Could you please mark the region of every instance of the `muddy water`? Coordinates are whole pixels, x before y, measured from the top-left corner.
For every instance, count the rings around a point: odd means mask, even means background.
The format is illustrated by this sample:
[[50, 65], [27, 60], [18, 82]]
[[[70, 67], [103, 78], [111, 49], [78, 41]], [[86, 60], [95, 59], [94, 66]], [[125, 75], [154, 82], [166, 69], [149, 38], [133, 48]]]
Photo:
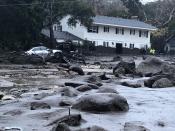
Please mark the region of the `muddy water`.
[[[0, 102], [0, 128], [7, 127], [19, 127], [25, 131], [49, 131], [53, 126], [45, 126], [49, 123], [56, 118], [68, 113], [68, 108], [62, 108], [58, 106], [58, 102], [63, 98], [60, 94], [57, 90], [64, 85], [64, 82], [71, 81], [78, 82], [82, 82], [87, 76], [82, 77], [75, 74], [70, 75], [65, 72], [60, 72], [55, 69], [31, 69], [15, 70], [9, 69], [3, 70], [3, 68], [0, 72], [1, 78], [8, 81], [13, 82], [15, 86], [5, 87], [5, 93], [10, 94], [12, 89], [20, 90], [27, 89], [23, 92], [20, 92], [20, 96], [13, 96], [16, 98], [13, 100]], [[98, 67], [84, 67], [87, 72], [91, 71], [97, 74], [103, 72], [103, 71], [107, 72], [112, 79], [111, 83], [103, 83], [105, 87], [110, 87], [116, 89], [120, 94], [126, 98], [129, 104], [130, 110], [125, 113], [114, 113], [114, 112], [98, 114], [94, 114], [85, 112], [81, 112], [76, 110], [71, 110], [71, 113], [80, 113], [86, 122], [82, 123], [81, 128], [86, 127], [94, 125], [97, 125], [106, 129], [110, 131], [119, 131], [123, 130], [124, 124], [127, 122], [133, 122], [146, 127], [152, 131], [175, 131], [175, 119], [173, 115], [175, 114], [175, 88], [155, 89], [151, 89], [143, 87], [135, 89], [136, 88], [130, 88], [118, 85], [117, 84], [119, 80], [111, 76], [111, 70], [105, 70]], [[32, 111], [31, 112], [29, 104], [34, 101], [46, 102], [51, 105], [52, 109], [44, 109]], [[147, 78], [143, 78], [135, 79], [129, 78], [121, 81], [142, 82]], [[42, 93], [48, 94], [40, 100], [36, 100], [34, 96], [36, 94], [44, 94]], [[87, 94], [92, 94], [96, 92], [96, 90], [92, 90], [81, 94], [77, 97]], [[72, 100], [76, 100], [78, 98], [73, 96]], [[160, 122], [165, 126], [161, 126]]]

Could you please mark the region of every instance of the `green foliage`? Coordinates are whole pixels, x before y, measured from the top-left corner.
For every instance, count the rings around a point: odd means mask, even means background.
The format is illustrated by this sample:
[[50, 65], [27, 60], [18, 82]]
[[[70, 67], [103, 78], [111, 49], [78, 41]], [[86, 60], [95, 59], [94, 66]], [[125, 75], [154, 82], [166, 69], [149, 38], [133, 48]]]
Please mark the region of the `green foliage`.
[[[11, 50], [25, 50], [33, 46], [37, 43], [39, 43], [41, 29], [47, 27], [51, 27], [53, 23], [56, 23], [60, 21], [64, 16], [68, 15], [72, 16], [71, 17], [68, 23], [75, 26], [78, 20], [83, 24], [87, 26], [93, 21], [89, 18], [94, 15], [90, 8], [85, 5], [77, 0], [63, 0], [65, 1], [58, 0], [54, 0], [54, 3], [52, 3], [53, 7], [51, 12], [51, 3], [50, 1], [38, 0], [0, 0], [0, 5], [8, 5], [6, 6], [0, 6], [0, 47], [4, 49]], [[51, 15], [52, 13], [52, 18], [51, 20]], [[26, 5], [26, 4], [30, 4], [31, 5]]]
[[128, 18], [129, 14], [128, 12], [124, 10], [122, 11], [113, 10], [111, 11], [106, 15], [110, 16], [115, 17]]

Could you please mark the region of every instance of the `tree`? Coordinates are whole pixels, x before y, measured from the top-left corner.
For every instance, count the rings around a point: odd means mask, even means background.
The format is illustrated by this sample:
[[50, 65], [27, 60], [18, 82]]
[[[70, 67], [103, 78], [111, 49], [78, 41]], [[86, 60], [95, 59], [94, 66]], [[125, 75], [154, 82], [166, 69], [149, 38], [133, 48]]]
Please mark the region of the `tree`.
[[[75, 26], [78, 21], [78, 20], [87, 27], [92, 21], [90, 16], [94, 16], [94, 14], [91, 9], [92, 8], [88, 7], [82, 3], [77, 0], [58, 0], [47, 2], [49, 1], [39, 0], [0, 0], [0, 43], [1, 47], [5, 49], [6, 48], [12, 50], [25, 50], [31, 47], [37, 45], [34, 43], [38, 43], [40, 39], [40, 33], [42, 29], [46, 27], [50, 27], [52, 33], [52, 24], [58, 22], [65, 16], [69, 14], [71, 17], [69, 21], [69, 24]], [[51, 47], [54, 47], [53, 43], [51, 41]], [[51, 38], [52, 38], [53, 41], [53, 35]], [[51, 10], [52, 7], [52, 12]]]

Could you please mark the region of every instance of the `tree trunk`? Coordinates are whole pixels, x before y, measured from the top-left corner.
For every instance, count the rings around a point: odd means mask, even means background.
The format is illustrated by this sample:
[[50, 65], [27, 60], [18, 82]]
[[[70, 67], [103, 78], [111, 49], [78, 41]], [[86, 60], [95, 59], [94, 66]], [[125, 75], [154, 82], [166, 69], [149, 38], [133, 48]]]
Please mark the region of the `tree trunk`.
[[56, 42], [55, 41], [53, 28], [51, 23], [49, 27], [50, 33], [50, 48], [56, 48], [56, 43], [55, 45]]

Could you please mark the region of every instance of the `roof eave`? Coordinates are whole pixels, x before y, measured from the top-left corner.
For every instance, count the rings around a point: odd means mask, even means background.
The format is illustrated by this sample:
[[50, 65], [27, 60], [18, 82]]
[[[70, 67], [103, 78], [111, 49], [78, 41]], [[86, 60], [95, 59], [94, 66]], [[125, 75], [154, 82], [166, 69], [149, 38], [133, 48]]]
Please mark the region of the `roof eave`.
[[120, 27], [126, 28], [139, 29], [152, 31], [156, 31], [158, 29], [156, 28], [145, 28], [139, 27], [129, 26], [119, 25], [109, 24], [103, 23], [93, 22], [93, 24], [98, 25], [103, 25], [107, 26]]

